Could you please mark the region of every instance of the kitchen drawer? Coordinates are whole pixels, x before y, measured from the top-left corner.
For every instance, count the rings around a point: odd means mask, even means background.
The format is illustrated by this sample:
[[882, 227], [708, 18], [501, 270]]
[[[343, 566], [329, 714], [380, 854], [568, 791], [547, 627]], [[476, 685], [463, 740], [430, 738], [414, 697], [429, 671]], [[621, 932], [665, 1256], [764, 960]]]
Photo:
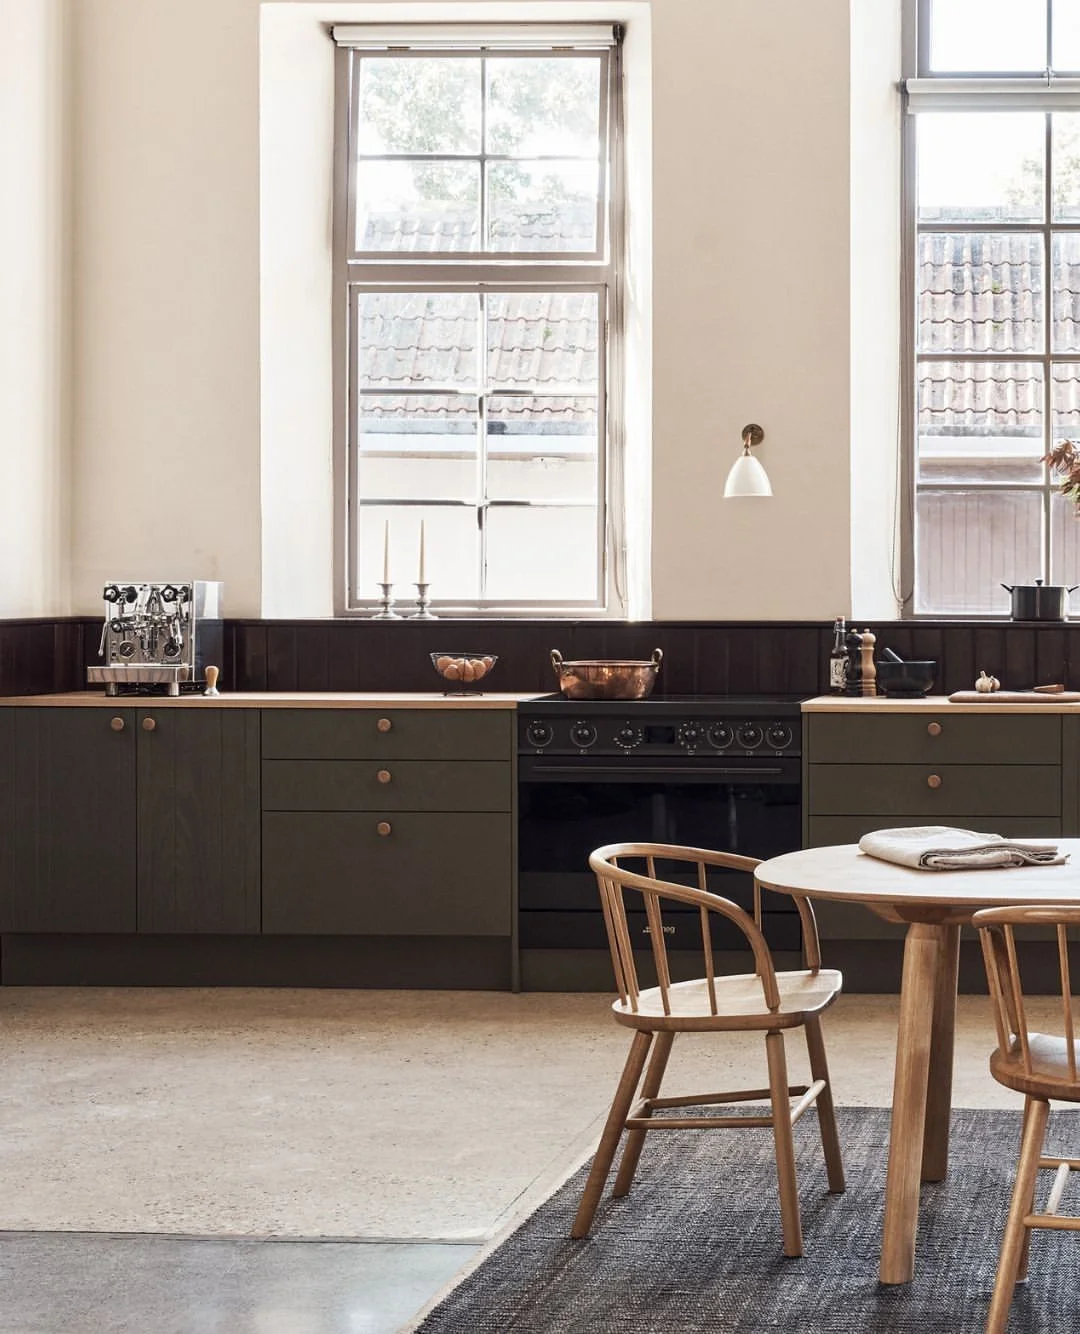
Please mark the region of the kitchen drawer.
[[[412, 759], [511, 760], [513, 756], [513, 710], [466, 710], [455, 705], [452, 709], [362, 709], [342, 710], [320, 709], [267, 709], [262, 712], [262, 754], [264, 759]], [[389, 730], [379, 731], [379, 721], [389, 721]]]
[[[1061, 810], [1061, 772], [1057, 765], [994, 765], [813, 764], [808, 767], [807, 807], [809, 815], [898, 815], [922, 817], [926, 823], [941, 823], [938, 813], [949, 812], [955, 818], [968, 818], [972, 815], [1008, 817], [1013, 826], [1024, 816], [1057, 817]], [[932, 788], [927, 781], [934, 774], [941, 779], [940, 787]]]
[[[871, 715], [806, 714], [806, 753], [811, 764], [962, 764], [1025, 765], [1059, 764], [1061, 759], [1061, 718], [1057, 715], [993, 715], [950, 714], [946, 707], [935, 713]], [[940, 727], [939, 734], [931, 734], [930, 727]]]
[[[289, 811], [511, 811], [513, 768], [507, 761], [297, 760], [266, 760], [262, 767], [263, 810]], [[380, 781], [379, 775], [390, 775], [386, 781]]]
[[904, 814], [883, 817], [877, 814], [854, 816], [813, 816], [808, 819], [807, 847], [816, 847], [856, 843], [867, 833], [884, 828], [899, 828], [923, 825], [930, 823], [1000, 834], [1011, 837], [1056, 838], [1061, 836], [1061, 820], [1055, 817], [1037, 816], [1024, 816], [1017, 819], [1011, 816], [959, 814], [952, 812], [940, 814], [935, 812], [932, 822], [922, 815], [915, 816]]
[[[263, 934], [322, 934], [460, 936], [510, 936], [514, 833], [511, 816], [491, 813], [395, 813], [381, 818], [368, 812], [268, 812], [263, 815]], [[379, 836], [378, 825], [384, 820], [392, 827], [389, 836]]]

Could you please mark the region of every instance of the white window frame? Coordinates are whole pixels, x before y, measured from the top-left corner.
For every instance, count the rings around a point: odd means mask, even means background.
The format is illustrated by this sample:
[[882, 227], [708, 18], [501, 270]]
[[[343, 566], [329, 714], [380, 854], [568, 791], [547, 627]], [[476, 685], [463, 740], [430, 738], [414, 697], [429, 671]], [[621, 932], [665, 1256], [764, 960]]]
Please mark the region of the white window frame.
[[[438, 615], [491, 616], [627, 615], [622, 395], [625, 222], [620, 49], [622, 30], [609, 24], [507, 25], [434, 24], [385, 26], [353, 25], [332, 29], [337, 44], [333, 242], [334, 296], [335, 615], [368, 616], [379, 606], [377, 599], [359, 596], [358, 510], [367, 505], [474, 505], [457, 501], [365, 499], [359, 492], [357, 473], [358, 403], [366, 393], [387, 395], [388, 388], [363, 390], [356, 383], [357, 358], [352, 349], [353, 314], [359, 292], [466, 291], [479, 294], [539, 290], [597, 293], [598, 310], [596, 598], [576, 601], [537, 599], [508, 602], [482, 596], [474, 602], [435, 598], [431, 606]], [[589, 252], [427, 252], [356, 252], [353, 129], [358, 115], [355, 64], [365, 53], [444, 56], [497, 54], [501, 58], [551, 52], [573, 58], [576, 52], [601, 59], [601, 188], [598, 195], [597, 247]], [[512, 506], [549, 506], [554, 503], [481, 499], [481, 511]], [[481, 393], [477, 445], [482, 463], [489, 447]], [[394, 594], [407, 600], [409, 588], [398, 585]], [[483, 581], [484, 525], [481, 521], [481, 560]]]
[[[1053, 221], [1049, 112], [1080, 110], [1080, 79], [1074, 71], [1052, 73], [1053, 3], [1047, 0], [1046, 70], [1036, 75], [1029, 71], [973, 72], [930, 70], [930, 0], [904, 0], [903, 22], [902, 209], [902, 290], [901, 294], [903, 385], [900, 419], [901, 437], [901, 505], [904, 518], [901, 537], [902, 618], [920, 620], [984, 620], [989, 614], [915, 610], [917, 493], [958, 491], [995, 493], [1003, 485], [972, 482], [918, 482], [918, 375], [920, 362], [1024, 363], [1043, 367], [1042, 412], [1044, 455], [1053, 443], [1052, 366], [1080, 362], [1080, 353], [1052, 352], [1053, 308], [1050, 255], [1053, 234], [1080, 230], [1080, 222]], [[917, 215], [917, 162], [916, 123], [918, 112], [975, 112], [1042, 111], [1047, 113], [1045, 200], [1043, 222], [986, 224], [985, 231], [1042, 234], [1045, 248], [1044, 341], [1041, 352], [920, 352], [918, 348], [918, 239], [921, 232], [969, 232], [979, 230], [979, 223], [919, 223]], [[1052, 501], [1058, 485], [1044, 464], [1042, 482], [1009, 481], [1005, 490], [1041, 493], [1043, 505], [1042, 578], [1051, 579]]]

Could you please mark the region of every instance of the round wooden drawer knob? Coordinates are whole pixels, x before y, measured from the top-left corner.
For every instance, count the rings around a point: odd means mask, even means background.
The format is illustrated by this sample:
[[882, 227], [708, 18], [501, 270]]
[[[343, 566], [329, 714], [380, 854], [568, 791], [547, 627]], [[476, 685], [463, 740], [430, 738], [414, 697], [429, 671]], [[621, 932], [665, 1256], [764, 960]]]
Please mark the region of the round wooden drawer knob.
[[927, 777], [927, 786], [932, 789], [937, 789], [941, 787], [942, 783], [942, 779], [940, 775], [932, 774]]
[[392, 827], [390, 823], [386, 821], [380, 821], [376, 827], [376, 831], [380, 837], [388, 837], [392, 832]]
[[943, 730], [941, 723], [935, 721], [928, 724], [927, 731], [930, 736], [936, 737], [941, 735]]
[[392, 721], [387, 718], [380, 718], [377, 722], [377, 730], [381, 733], [388, 733], [392, 728]]
[[156, 729], [157, 724], [155, 719], [151, 717], [147, 717], [142, 720], [142, 726], [143, 730], [150, 732]]
[[392, 780], [392, 775], [390, 771], [382, 769], [377, 772], [377, 781], [381, 784], [389, 784]]
[[112, 717], [110, 724], [111, 729], [116, 732], [120, 732], [124, 730], [125, 724], [123, 717]]

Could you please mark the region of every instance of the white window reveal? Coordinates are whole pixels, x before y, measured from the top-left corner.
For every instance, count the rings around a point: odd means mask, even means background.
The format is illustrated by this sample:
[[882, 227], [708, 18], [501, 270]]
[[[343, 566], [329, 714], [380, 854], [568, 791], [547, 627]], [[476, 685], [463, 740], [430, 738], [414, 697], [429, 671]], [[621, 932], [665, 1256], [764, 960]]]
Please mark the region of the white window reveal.
[[422, 528], [426, 577], [435, 611], [515, 613], [619, 609], [614, 553], [622, 524], [614, 393], [619, 365], [621, 218], [617, 145], [618, 33], [609, 25], [472, 27], [441, 25], [402, 28], [338, 27], [340, 97], [335, 239], [338, 281], [339, 405], [339, 592], [345, 613], [371, 610], [387, 569], [397, 597], [414, 598]]

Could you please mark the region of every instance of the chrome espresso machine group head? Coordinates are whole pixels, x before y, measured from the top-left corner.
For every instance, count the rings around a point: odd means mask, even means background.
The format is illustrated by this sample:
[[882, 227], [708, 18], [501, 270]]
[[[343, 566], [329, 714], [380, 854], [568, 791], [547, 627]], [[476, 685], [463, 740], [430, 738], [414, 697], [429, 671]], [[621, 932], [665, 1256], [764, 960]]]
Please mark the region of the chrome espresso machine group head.
[[107, 695], [118, 695], [124, 686], [143, 691], [147, 686], [170, 695], [179, 695], [182, 683], [190, 690], [199, 689], [205, 681], [205, 666], [222, 662], [223, 633], [220, 582], [192, 581], [169, 583], [109, 583], [104, 587], [105, 619], [98, 655], [105, 663], [87, 667], [89, 684], [104, 684]]

